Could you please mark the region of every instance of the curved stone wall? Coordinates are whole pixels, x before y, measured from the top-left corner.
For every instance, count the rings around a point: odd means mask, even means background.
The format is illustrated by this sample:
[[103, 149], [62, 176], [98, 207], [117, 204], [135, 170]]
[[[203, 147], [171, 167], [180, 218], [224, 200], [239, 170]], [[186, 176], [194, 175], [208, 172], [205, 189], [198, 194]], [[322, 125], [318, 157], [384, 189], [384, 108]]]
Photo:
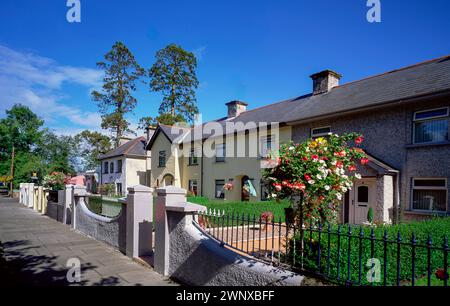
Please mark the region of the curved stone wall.
[[76, 229], [81, 232], [96, 239], [107, 243], [125, 253], [126, 251], [126, 208], [125, 204], [122, 204], [122, 209], [120, 215], [114, 218], [110, 218], [98, 215], [89, 210], [84, 201], [84, 197], [80, 197], [76, 205]]
[[193, 223], [191, 218], [182, 213], [172, 211], [168, 213], [168, 220], [170, 232], [169, 276], [189, 285], [200, 286], [298, 286], [302, 284], [303, 277], [293, 272], [269, 265], [249, 257], [242, 256], [226, 248], [220, 246], [218, 242], [209, 236]]

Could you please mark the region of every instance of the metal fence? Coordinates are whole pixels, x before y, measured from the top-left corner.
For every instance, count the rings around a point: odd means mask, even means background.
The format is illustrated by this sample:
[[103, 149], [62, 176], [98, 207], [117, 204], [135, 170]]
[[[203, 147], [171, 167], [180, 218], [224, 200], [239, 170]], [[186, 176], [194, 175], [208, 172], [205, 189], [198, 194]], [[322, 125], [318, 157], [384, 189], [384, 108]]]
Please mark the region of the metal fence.
[[376, 286], [448, 286], [448, 254], [449, 250], [447, 237], [440, 237], [438, 241], [433, 241], [431, 236], [417, 235], [413, 233], [395, 232], [388, 227], [376, 228], [364, 226], [320, 225], [304, 227], [302, 232], [296, 224], [289, 224], [282, 220], [271, 220], [262, 216], [238, 214], [215, 210], [199, 213], [197, 223], [205, 232], [218, 241], [221, 245], [244, 255], [249, 255], [263, 261], [295, 271], [315, 276], [341, 285]]

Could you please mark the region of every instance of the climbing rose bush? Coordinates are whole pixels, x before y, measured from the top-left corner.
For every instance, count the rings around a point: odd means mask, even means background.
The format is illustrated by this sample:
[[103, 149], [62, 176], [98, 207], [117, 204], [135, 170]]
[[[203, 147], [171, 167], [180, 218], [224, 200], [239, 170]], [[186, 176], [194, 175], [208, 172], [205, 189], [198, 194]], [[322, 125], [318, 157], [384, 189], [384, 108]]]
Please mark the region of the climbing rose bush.
[[365, 153], [359, 146], [364, 140], [362, 135], [355, 133], [351, 133], [343, 135], [331, 134], [326, 138], [312, 139], [298, 145], [292, 142], [281, 146], [279, 151], [269, 157], [268, 161], [269, 167], [264, 171], [263, 176], [268, 183], [269, 192], [272, 198], [290, 198], [295, 200], [293, 207], [296, 213], [303, 220], [311, 223], [336, 221], [337, 215], [337, 208], [342, 203], [343, 195], [352, 188], [354, 180], [362, 178], [360, 174], [356, 172], [358, 163], [364, 165], [369, 162]]

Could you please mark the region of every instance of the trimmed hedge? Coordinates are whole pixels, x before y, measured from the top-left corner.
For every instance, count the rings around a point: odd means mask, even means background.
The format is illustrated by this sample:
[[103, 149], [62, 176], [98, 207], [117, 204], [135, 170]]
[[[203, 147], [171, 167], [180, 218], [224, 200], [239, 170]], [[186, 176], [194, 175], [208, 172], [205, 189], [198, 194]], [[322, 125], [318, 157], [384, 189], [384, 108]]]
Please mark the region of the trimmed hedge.
[[[367, 279], [367, 275], [372, 265], [367, 266], [369, 259], [374, 258], [379, 259], [381, 266], [381, 282], [372, 285], [384, 285], [384, 269], [386, 269], [386, 285], [397, 285], [397, 257], [398, 251], [397, 238], [399, 233], [401, 238], [400, 251], [400, 285], [410, 285], [412, 281], [412, 257], [413, 248], [415, 253], [414, 270], [416, 285], [426, 285], [428, 272], [428, 250], [427, 246], [428, 236], [431, 238], [430, 261], [431, 280], [433, 285], [443, 285], [443, 281], [436, 278], [435, 273], [438, 269], [444, 269], [444, 253], [442, 249], [444, 242], [444, 237], [450, 234], [450, 218], [437, 218], [432, 220], [400, 225], [377, 227], [373, 229], [373, 244], [370, 238], [372, 234], [372, 229], [367, 227], [350, 227], [351, 231], [349, 236], [349, 226], [341, 227], [340, 239], [337, 234], [339, 227], [331, 226], [329, 243], [327, 228], [324, 228], [319, 239], [319, 233], [306, 229], [304, 238], [305, 244], [304, 269], [315, 272], [319, 271], [326, 276], [341, 283], [353, 283], [367, 285], [371, 284]], [[295, 265], [299, 267], [301, 262], [301, 255], [295, 254]], [[298, 233], [295, 237], [297, 253], [300, 239]], [[294, 258], [293, 253], [289, 252], [289, 259], [293, 262]], [[293, 250], [294, 238], [290, 242], [290, 250]], [[412, 247], [413, 232], [416, 246]], [[318, 264], [319, 249], [321, 257], [320, 264]], [[361, 265], [361, 276], [358, 272]], [[385, 244], [384, 240], [385, 234], [387, 239]], [[361, 232], [363, 239], [359, 238]], [[386, 264], [384, 261], [386, 251]]]
[[254, 214], [258, 219], [262, 213], [270, 211], [274, 214], [275, 221], [277, 222], [281, 219], [284, 223], [285, 215], [284, 208], [290, 207], [289, 201], [282, 201], [278, 202], [274, 201], [249, 202], [235, 201], [228, 201], [210, 200], [204, 197], [188, 197], [187, 201], [197, 204], [205, 206], [209, 209], [216, 210], [224, 211], [229, 213], [234, 212], [235, 216], [239, 216], [241, 217], [243, 213], [246, 219], [249, 215], [252, 219]]

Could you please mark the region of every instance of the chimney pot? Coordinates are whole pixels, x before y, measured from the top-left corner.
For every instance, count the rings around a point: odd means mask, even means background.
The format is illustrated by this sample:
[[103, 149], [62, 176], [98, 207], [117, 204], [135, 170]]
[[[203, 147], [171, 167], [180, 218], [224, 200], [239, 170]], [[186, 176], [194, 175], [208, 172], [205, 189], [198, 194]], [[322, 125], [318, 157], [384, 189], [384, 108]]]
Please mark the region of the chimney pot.
[[237, 100], [226, 103], [226, 104], [228, 108], [228, 112], [227, 117], [229, 118], [233, 118], [238, 116], [242, 113], [245, 112], [248, 105], [247, 103], [240, 101], [235, 101]]
[[315, 95], [325, 93], [329, 91], [333, 88], [337, 86], [339, 86], [339, 81], [342, 76], [339, 74], [331, 70], [324, 70], [324, 71], [314, 74], [310, 76], [313, 81], [313, 94]]

